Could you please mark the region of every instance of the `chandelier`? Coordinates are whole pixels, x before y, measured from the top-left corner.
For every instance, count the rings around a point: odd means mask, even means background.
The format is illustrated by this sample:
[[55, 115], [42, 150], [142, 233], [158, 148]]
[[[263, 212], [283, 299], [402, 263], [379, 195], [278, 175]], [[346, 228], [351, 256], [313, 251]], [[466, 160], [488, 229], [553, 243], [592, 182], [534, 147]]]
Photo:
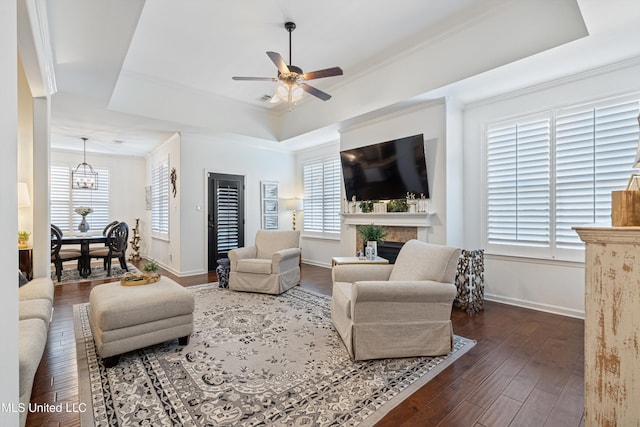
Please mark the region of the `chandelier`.
[[72, 172], [72, 189], [98, 190], [98, 174], [91, 165], [86, 162], [86, 142], [88, 138], [84, 137], [82, 138], [84, 146], [83, 153], [84, 151], [84, 159], [82, 163], [78, 164]]

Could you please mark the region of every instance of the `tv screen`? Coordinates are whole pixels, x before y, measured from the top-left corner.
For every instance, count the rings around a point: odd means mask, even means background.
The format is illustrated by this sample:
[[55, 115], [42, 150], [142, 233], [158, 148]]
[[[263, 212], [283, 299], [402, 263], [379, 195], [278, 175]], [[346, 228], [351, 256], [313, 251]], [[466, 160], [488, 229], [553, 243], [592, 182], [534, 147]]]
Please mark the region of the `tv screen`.
[[429, 195], [423, 133], [376, 144], [343, 151], [341, 153], [341, 161], [347, 200], [351, 200], [354, 195], [358, 201], [402, 199], [406, 198], [407, 192], [415, 194], [416, 198], [420, 198], [422, 193], [428, 199]]

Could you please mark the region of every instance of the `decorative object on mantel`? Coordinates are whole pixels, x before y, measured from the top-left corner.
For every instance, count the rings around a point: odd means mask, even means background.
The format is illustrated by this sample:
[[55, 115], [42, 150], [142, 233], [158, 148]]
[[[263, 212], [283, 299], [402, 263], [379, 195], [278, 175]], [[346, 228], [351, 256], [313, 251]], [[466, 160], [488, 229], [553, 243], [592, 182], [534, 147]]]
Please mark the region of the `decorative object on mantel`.
[[455, 283], [457, 290], [457, 295], [454, 301], [454, 306], [457, 307], [470, 314], [476, 313], [483, 310], [484, 296], [484, 249], [472, 250], [468, 250], [462, 249], [458, 262]]
[[78, 164], [74, 170], [72, 170], [72, 189], [98, 190], [98, 174], [91, 165], [86, 162], [86, 142], [88, 138], [84, 137], [82, 138], [84, 147], [83, 152], [84, 154], [82, 163]]
[[387, 211], [390, 212], [406, 212], [408, 211], [408, 207], [407, 200], [405, 199], [402, 199], [398, 200], [390, 200], [387, 205]]
[[85, 233], [90, 230], [90, 226], [88, 222], [86, 222], [86, 216], [94, 211], [91, 207], [78, 206], [74, 211], [82, 216], [82, 219], [78, 227], [78, 230], [83, 233]]
[[386, 213], [387, 211], [387, 204], [384, 202], [373, 201], [373, 212], [376, 213]]
[[[612, 191], [612, 226], [616, 227], [635, 226], [640, 226], [640, 174], [635, 173], [631, 175], [625, 190]], [[638, 147], [634, 164], [633, 169], [640, 169], [640, 137], [638, 143]], [[638, 117], [638, 124], [640, 128], [640, 114]]]
[[172, 189], [173, 197], [175, 198], [177, 194], [177, 173], [175, 167], [174, 167], [171, 169], [170, 178]]
[[415, 213], [416, 211], [416, 205], [417, 203], [415, 199], [415, 194], [413, 193], [407, 192], [407, 198], [406, 196], [408, 208], [408, 212]]
[[352, 197], [352, 201], [350, 207], [351, 213], [356, 213], [356, 207], [357, 203], [356, 201], [356, 197], [354, 194]]
[[132, 238], [130, 241], [132, 250], [130, 254], [128, 259], [131, 261], [139, 261], [141, 258], [139, 253], [140, 247], [140, 239], [139, 218], [136, 218], [135, 226], [132, 231]]
[[424, 194], [423, 193], [420, 195], [420, 199], [417, 200], [417, 212], [427, 212], [427, 200]]
[[362, 213], [369, 213], [373, 211], [374, 203], [374, 201], [361, 201], [359, 204], [360, 209]]

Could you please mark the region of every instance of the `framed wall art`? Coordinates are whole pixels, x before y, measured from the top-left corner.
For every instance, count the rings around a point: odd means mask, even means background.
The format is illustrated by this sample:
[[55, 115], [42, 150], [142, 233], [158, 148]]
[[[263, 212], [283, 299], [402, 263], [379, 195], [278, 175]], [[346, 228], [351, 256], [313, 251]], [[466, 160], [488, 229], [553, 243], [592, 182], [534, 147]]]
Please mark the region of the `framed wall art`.
[[278, 229], [278, 214], [279, 210], [278, 201], [278, 183], [273, 181], [261, 181], [261, 207], [262, 229], [269, 230], [273, 230]]

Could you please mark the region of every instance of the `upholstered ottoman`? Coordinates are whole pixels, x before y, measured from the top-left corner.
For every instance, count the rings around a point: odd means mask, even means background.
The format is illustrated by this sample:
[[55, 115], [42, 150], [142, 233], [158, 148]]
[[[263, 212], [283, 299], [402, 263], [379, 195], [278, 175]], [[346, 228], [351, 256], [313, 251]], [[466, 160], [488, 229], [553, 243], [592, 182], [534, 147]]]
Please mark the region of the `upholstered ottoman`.
[[89, 320], [97, 351], [107, 366], [112, 366], [118, 363], [118, 355], [134, 350], [178, 338], [180, 345], [186, 345], [193, 330], [194, 297], [189, 291], [169, 278], [161, 277], [159, 281], [151, 284], [135, 286], [122, 286], [119, 282], [109, 283], [95, 287], [90, 294], [90, 313]]

